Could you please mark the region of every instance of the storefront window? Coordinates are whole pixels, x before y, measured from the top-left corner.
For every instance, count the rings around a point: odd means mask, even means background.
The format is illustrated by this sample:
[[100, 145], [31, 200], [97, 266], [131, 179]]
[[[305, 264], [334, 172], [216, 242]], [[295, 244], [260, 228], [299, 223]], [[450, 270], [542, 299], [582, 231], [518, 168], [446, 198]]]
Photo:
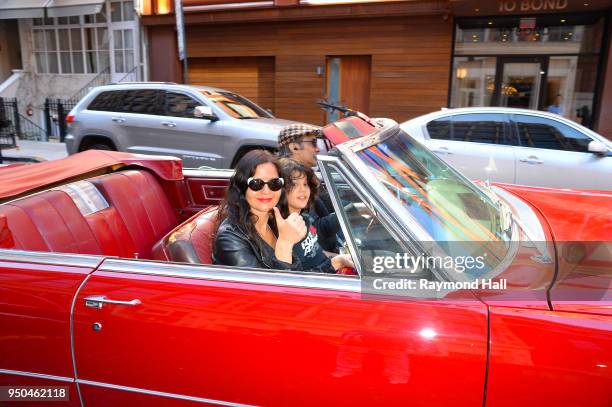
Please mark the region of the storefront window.
[[452, 91], [453, 97], [452, 105], [464, 107], [481, 106], [490, 106], [494, 89], [496, 65], [496, 58], [492, 57], [459, 57], [454, 59], [454, 66], [453, 70], [454, 74], [453, 89]]
[[[523, 54], [527, 50], [532, 54], [575, 53], [599, 53], [604, 26], [604, 17], [588, 15], [561, 17], [553, 15], [533, 17], [506, 17], [486, 19], [467, 19], [459, 20], [456, 27], [456, 34], [455, 55], [490, 54]], [[528, 48], [515, 48], [517, 43], [526, 43]]]
[[457, 19], [455, 39], [450, 106], [455, 107], [486, 106], [501, 106], [545, 110], [562, 115], [590, 127], [592, 114], [605, 20], [601, 15], [551, 15], [542, 16], [481, 18]]

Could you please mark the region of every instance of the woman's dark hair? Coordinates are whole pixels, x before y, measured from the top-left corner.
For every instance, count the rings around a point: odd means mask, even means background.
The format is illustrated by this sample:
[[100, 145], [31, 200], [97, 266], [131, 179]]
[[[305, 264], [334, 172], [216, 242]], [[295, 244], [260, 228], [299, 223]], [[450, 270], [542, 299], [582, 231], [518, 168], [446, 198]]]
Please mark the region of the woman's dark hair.
[[278, 206], [283, 217], [287, 217], [289, 215], [289, 211], [286, 193], [291, 191], [293, 189], [295, 180], [304, 176], [306, 177], [307, 183], [310, 189], [310, 195], [307, 207], [303, 209], [310, 209], [313, 205], [319, 190], [319, 182], [312, 168], [308, 167], [297, 161], [289, 158], [282, 158], [279, 160], [280, 166], [280, 175], [284, 180], [285, 184]]
[[[267, 151], [263, 150], [252, 150], [247, 153], [236, 163], [234, 175], [231, 177], [227, 193], [225, 198], [219, 206], [219, 213], [215, 230], [219, 228], [220, 223], [226, 218], [241, 230], [247, 233], [249, 238], [253, 241], [258, 242], [255, 224], [257, 221], [257, 216], [251, 213], [249, 204], [246, 200], [247, 180], [255, 174], [257, 166], [267, 163], [273, 163], [280, 175], [280, 168], [278, 160], [274, 155]], [[269, 222], [273, 232], [278, 235], [274, 216], [271, 216]]]

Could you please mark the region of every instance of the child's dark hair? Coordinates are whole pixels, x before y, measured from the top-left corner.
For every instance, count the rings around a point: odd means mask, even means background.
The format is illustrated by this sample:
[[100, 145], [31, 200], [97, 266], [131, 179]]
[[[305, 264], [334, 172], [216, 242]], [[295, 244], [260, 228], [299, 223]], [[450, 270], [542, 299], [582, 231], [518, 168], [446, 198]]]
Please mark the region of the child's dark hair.
[[312, 169], [295, 160], [288, 158], [282, 158], [279, 160], [280, 168], [280, 176], [284, 179], [285, 185], [283, 192], [279, 201], [278, 206], [283, 217], [285, 218], [289, 215], [289, 211], [286, 193], [293, 189], [295, 180], [299, 178], [306, 177], [307, 183], [310, 189], [310, 195], [307, 207], [303, 209], [309, 210], [313, 206], [319, 190], [319, 181]]

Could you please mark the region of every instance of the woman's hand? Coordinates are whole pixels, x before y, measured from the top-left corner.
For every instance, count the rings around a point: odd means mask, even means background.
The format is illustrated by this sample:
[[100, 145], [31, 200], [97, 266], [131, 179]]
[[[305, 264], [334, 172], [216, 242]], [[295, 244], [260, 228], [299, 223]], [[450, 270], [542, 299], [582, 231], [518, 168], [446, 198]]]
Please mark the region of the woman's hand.
[[292, 213], [284, 220], [278, 208], [274, 206], [275, 219], [279, 235], [277, 240], [286, 242], [291, 244], [295, 244], [302, 240], [306, 235], [307, 229], [302, 216], [296, 213]]
[[302, 240], [306, 235], [306, 228], [304, 220], [299, 214], [293, 213], [289, 215], [286, 220], [283, 218], [278, 208], [274, 206], [275, 219], [279, 235], [275, 247], [275, 254], [278, 259], [287, 263], [291, 264], [293, 259], [292, 257], [293, 245]]
[[337, 255], [331, 259], [331, 263], [334, 269], [338, 270], [345, 267], [354, 268], [355, 268], [354, 264], [350, 255], [351, 254], [339, 254], [341, 255]]

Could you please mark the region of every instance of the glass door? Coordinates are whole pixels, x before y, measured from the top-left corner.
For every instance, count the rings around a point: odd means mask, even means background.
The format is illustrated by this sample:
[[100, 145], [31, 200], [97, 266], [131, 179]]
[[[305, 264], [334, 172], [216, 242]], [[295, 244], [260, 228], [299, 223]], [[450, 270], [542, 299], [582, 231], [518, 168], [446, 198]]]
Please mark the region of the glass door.
[[538, 57], [536, 58], [499, 58], [496, 78], [495, 97], [498, 106], [529, 109], [541, 109], [542, 93], [546, 79], [546, 68], [547, 62], [545, 58]]
[[126, 81], [138, 81], [138, 76], [135, 70], [138, 59], [137, 51], [138, 51], [137, 43], [135, 14], [133, 1], [117, 0], [110, 2], [111, 30], [111, 38], [112, 50], [110, 55], [111, 59], [111, 74], [113, 82]]

